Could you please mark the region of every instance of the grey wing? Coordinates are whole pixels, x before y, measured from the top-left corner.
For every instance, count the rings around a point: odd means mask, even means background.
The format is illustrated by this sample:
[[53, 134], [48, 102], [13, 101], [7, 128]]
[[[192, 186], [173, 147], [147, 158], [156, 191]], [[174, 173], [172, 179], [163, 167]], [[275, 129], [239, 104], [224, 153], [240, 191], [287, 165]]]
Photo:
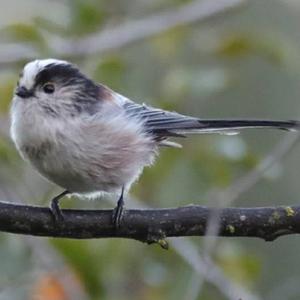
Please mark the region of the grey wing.
[[189, 131], [193, 128], [199, 127], [199, 121], [197, 118], [189, 117], [179, 114], [175, 112], [171, 112], [151, 107], [144, 104], [141, 105], [133, 102], [128, 102], [124, 104], [125, 112], [130, 116], [136, 117], [142, 121], [145, 127], [145, 131], [152, 134], [157, 140], [161, 140], [166, 138], [175, 136], [184, 137], [185, 130]]

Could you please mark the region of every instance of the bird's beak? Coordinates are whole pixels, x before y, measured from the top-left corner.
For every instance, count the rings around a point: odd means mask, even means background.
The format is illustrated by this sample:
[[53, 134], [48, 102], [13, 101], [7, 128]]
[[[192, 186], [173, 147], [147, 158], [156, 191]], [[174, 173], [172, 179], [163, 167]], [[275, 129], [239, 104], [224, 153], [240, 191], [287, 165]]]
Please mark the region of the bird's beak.
[[29, 90], [23, 86], [20, 86], [16, 88], [15, 93], [18, 96], [22, 98], [28, 98], [32, 96], [33, 96], [33, 92], [30, 90]]

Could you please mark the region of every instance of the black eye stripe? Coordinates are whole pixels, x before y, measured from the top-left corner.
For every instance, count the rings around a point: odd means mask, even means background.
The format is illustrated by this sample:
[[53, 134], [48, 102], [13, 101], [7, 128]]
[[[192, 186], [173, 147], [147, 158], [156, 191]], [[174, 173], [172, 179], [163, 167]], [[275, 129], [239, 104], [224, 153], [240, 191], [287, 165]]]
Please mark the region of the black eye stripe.
[[81, 76], [80, 72], [77, 68], [72, 65], [64, 64], [50, 64], [47, 66], [36, 75], [35, 82], [35, 87], [38, 86], [42, 85], [50, 81], [54, 82], [58, 81], [62, 82], [62, 83], [71, 78], [77, 78]]
[[[96, 84], [90, 79], [79, 71], [75, 66], [66, 64], [61, 64], [56, 63], [50, 64], [45, 67], [36, 75], [34, 84], [33, 89], [45, 94], [51, 94], [55, 92], [57, 96], [58, 95], [63, 95], [66, 86], [68, 89], [68, 91], [73, 91], [68, 93], [69, 100], [74, 106], [76, 113], [83, 111], [85, 111], [92, 114], [95, 106], [99, 104], [100, 89], [99, 85]], [[52, 83], [51, 87], [46, 84]]]

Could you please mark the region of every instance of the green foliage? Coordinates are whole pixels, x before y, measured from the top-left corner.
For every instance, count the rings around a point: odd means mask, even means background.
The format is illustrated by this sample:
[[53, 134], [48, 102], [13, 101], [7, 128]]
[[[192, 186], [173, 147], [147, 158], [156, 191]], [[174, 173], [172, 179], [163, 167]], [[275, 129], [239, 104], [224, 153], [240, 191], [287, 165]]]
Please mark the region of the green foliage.
[[96, 296], [101, 296], [103, 293], [103, 289], [100, 278], [98, 278], [97, 274], [101, 274], [102, 264], [102, 260], [97, 255], [93, 254], [93, 249], [88, 248], [88, 243], [84, 241], [60, 240], [54, 240], [52, 241], [57, 248], [65, 257], [68, 263], [77, 271], [90, 294]]
[[13, 24], [6, 27], [0, 31], [1, 36], [5, 39], [15, 41], [31, 44], [36, 47], [40, 50], [42, 50], [46, 48], [46, 42], [42, 34], [38, 29], [38, 28], [33, 25], [29, 24], [15, 23], [17, 24]]
[[33, 23], [35, 27], [39, 28], [39, 30], [42, 30], [46, 32], [60, 36], [68, 35], [69, 33], [67, 28], [60, 24], [58, 24], [50, 19], [40, 16], [37, 16], [33, 18]]
[[221, 43], [217, 50], [217, 54], [230, 58], [242, 57], [246, 55], [256, 55], [264, 57], [272, 63], [277, 64], [283, 64], [285, 59], [284, 50], [279, 40], [272, 40], [269, 35], [263, 36], [258, 35], [254, 36], [248, 33], [242, 34], [236, 34], [225, 38]]
[[251, 254], [245, 250], [240, 248], [233, 243], [231, 245], [225, 242], [222, 247], [223, 251], [218, 253], [217, 261], [222, 268], [225, 273], [231, 278], [233, 278], [242, 285], [246, 286], [251, 287], [256, 280], [258, 280], [262, 270], [261, 266], [261, 262], [255, 254]]
[[124, 78], [124, 74], [126, 70], [126, 66], [124, 60], [122, 60], [122, 58], [117, 55], [109, 55], [111, 56], [106, 56], [96, 67], [95, 71], [94, 72], [94, 79], [102, 82], [106, 82], [104, 83], [112, 88], [113, 88], [117, 89], [122, 86], [122, 82]]
[[70, 20], [69, 29], [71, 34], [82, 35], [96, 30], [100, 27], [103, 22], [105, 15], [101, 2], [96, 0], [91, 0], [87, 1], [81, 0], [76, 0], [71, 2], [70, 11]]
[[3, 79], [0, 86], [0, 113], [4, 113], [7, 112], [9, 107], [15, 86], [17, 80], [14, 78], [6, 78], [8, 79]]
[[15, 152], [13, 152], [12, 153], [11, 148], [7, 143], [7, 141], [3, 140], [0, 139], [0, 163], [4, 165], [6, 163], [11, 163], [15, 158], [16, 160]]
[[172, 61], [180, 52], [182, 48], [182, 44], [184, 43], [188, 30], [184, 27], [176, 27], [160, 34], [154, 37], [150, 40], [151, 42], [151, 46], [157, 57], [164, 63]]

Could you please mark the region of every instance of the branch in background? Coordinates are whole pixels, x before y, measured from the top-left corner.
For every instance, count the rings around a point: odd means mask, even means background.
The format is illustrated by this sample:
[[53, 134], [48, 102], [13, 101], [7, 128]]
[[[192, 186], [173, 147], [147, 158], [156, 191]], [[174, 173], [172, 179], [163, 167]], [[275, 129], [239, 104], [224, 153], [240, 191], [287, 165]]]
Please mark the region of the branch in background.
[[[199, 247], [193, 243], [188, 238], [184, 239], [178, 239], [173, 238], [170, 242], [171, 246], [194, 271], [193, 280], [192, 285], [187, 286], [187, 289], [192, 288], [192, 290], [194, 285], [200, 284], [200, 291], [202, 287], [202, 282], [201, 278], [204, 277], [206, 281], [217, 288], [223, 295], [226, 299], [233, 300], [241, 299], [244, 300], [260, 300], [261, 298], [257, 295], [252, 292], [250, 292], [244, 287], [237, 283], [216, 264], [213, 261], [210, 257], [205, 257], [205, 260], [199, 252]], [[202, 299], [201, 296], [199, 298], [199, 289], [193, 296], [188, 290], [185, 295], [185, 299]], [[200, 282], [196, 280], [200, 278]]]
[[[116, 237], [134, 239], [150, 243], [163, 241], [165, 237], [192, 236], [201, 236], [205, 234], [207, 221], [215, 209], [194, 205], [176, 208], [164, 209], [125, 210], [121, 228], [116, 231], [112, 222], [112, 210], [63, 210], [65, 218], [62, 223], [55, 223], [52, 214], [48, 208], [29, 206], [0, 202], [0, 231], [38, 236], [61, 237], [81, 239], [93, 238]], [[286, 207], [227, 208], [223, 209], [220, 214], [220, 226], [219, 235], [230, 237], [256, 237], [271, 241], [282, 235], [300, 233], [300, 206]]]
[[[105, 29], [100, 32], [92, 34], [86, 37], [77, 40], [53, 38], [49, 38], [49, 46], [54, 55], [65, 57], [72, 57], [95, 54], [113, 50], [127, 45], [159, 34], [178, 26], [188, 25], [197, 22], [206, 21], [216, 16], [238, 7], [246, 2], [246, 0], [217, 0], [219, 1], [205, 0], [201, 1], [197, 0], [175, 9], [171, 9], [165, 12], [155, 14], [139, 20], [129, 21], [114, 27]], [[0, 65], [4, 66], [21, 61], [33, 59], [38, 56], [37, 51], [32, 47], [17, 44], [19, 45], [2, 45], [0, 48]]]
[[77, 41], [63, 41], [59, 44], [56, 44], [55, 51], [61, 55], [86, 55], [119, 48], [131, 43], [148, 38], [157, 34], [162, 33], [175, 27], [190, 24], [198, 21], [205, 21], [229, 10], [235, 8], [245, 2], [245, 0], [225, 0], [213, 1], [209, 0], [203, 1], [198, 0], [178, 8], [169, 10], [165, 12], [149, 16], [139, 20], [129, 21], [117, 27], [105, 30], [99, 33], [94, 34]]
[[[216, 237], [220, 229], [222, 215], [221, 214], [222, 210], [227, 206], [232, 205], [232, 202], [239, 198], [244, 193], [254, 186], [261, 178], [265, 172], [275, 164], [282, 160], [299, 141], [300, 133], [289, 135], [281, 140], [265, 157], [254, 169], [235, 181], [227, 188], [217, 192], [213, 190], [208, 197], [210, 202], [215, 203], [213, 205], [219, 208], [212, 213], [207, 223], [206, 236], [210, 236], [209, 238], [204, 239], [203, 252], [202, 256], [206, 269], [211, 270], [211, 258], [216, 248], [217, 241]], [[203, 284], [203, 279], [208, 279], [204, 277], [197, 278], [198, 296], [200, 295]], [[244, 299], [252, 299], [253, 297], [258, 298], [257, 296], [247, 295]], [[215, 237], [211, 239], [211, 234]]]
[[[243, 176], [235, 181], [227, 188], [220, 191], [212, 191], [208, 197], [208, 201], [218, 208], [211, 216], [207, 228], [207, 236], [217, 236], [219, 228], [220, 213], [223, 208], [230, 205], [244, 193], [247, 191], [257, 183], [265, 173], [269, 169], [284, 158], [290, 151], [299, 141], [300, 136], [300, 132], [294, 133], [296, 134], [291, 134], [282, 139], [265, 157], [254, 169], [247, 173]], [[210, 255], [212, 251], [215, 246], [216, 240], [212, 239], [208, 239], [204, 245], [204, 255]]]

